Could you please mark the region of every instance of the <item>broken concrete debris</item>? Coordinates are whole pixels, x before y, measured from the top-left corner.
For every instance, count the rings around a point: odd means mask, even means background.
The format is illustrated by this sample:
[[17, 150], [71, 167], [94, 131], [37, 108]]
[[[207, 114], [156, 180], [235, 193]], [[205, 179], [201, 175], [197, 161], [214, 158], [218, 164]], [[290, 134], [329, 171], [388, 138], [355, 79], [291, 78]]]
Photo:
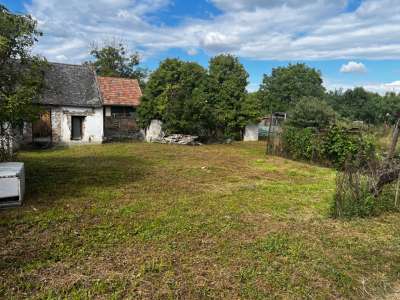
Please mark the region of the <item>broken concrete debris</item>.
[[196, 141], [198, 138], [198, 136], [187, 135], [179, 134], [174, 134], [161, 138], [157, 139], [153, 139], [152, 142], [155, 142], [165, 144], [169, 144], [188, 145], [197, 146], [202, 145], [200, 142]]

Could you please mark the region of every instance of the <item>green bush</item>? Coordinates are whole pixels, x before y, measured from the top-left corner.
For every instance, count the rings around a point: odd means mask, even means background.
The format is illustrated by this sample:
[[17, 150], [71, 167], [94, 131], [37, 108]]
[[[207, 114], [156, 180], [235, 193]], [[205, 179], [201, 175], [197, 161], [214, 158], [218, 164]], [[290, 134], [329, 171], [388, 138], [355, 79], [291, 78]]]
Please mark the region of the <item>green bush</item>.
[[286, 126], [283, 131], [282, 136], [282, 147], [283, 155], [292, 159], [310, 161], [341, 169], [347, 160], [350, 160], [357, 155], [360, 160], [362, 156], [364, 161], [374, 155], [374, 145], [368, 138], [359, 134], [354, 134], [343, 128], [335, 126], [330, 127], [326, 132], [320, 132], [311, 128], [298, 128], [290, 126]]
[[299, 128], [306, 128], [310, 127], [317, 128], [328, 128], [334, 121], [336, 117], [335, 111], [324, 101], [314, 97], [303, 97], [294, 107], [290, 112], [288, 122], [291, 126]]
[[375, 148], [373, 142], [366, 136], [359, 133], [352, 133], [342, 127], [332, 126], [322, 138], [322, 144], [321, 153], [324, 158], [337, 168], [342, 168], [347, 160], [352, 160], [357, 154], [357, 161], [364, 162], [374, 156]]
[[309, 128], [301, 129], [287, 126], [284, 130], [282, 136], [282, 144], [285, 157], [286, 156], [298, 160], [313, 160], [314, 147], [316, 138], [317, 137], [313, 129]]

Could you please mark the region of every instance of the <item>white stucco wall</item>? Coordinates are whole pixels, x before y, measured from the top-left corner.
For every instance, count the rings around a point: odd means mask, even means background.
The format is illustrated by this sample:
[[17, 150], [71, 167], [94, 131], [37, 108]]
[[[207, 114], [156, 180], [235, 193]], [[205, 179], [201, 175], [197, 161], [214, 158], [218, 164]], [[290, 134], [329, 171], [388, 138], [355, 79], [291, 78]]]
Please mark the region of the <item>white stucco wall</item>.
[[[60, 135], [58, 138], [60, 143], [65, 144], [95, 143], [102, 143], [103, 139], [103, 108], [93, 108], [71, 107], [61, 107], [55, 110], [52, 110], [52, 118], [53, 136], [54, 134], [54, 128], [59, 128]], [[71, 129], [72, 125], [71, 118], [73, 116], [80, 116], [84, 117], [82, 125], [82, 131], [83, 135], [81, 140], [71, 140]]]
[[252, 125], [247, 125], [245, 128], [244, 141], [258, 141], [258, 133], [259, 135], [258, 125], [254, 124], [250, 124]]

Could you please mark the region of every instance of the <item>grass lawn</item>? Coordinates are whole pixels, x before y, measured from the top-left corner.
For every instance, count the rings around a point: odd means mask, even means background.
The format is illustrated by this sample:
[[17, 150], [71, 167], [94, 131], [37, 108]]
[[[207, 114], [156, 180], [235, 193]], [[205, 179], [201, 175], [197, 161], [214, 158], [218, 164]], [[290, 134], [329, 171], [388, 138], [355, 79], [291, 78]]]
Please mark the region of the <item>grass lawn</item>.
[[21, 208], [0, 211], [0, 298], [69, 299], [99, 298], [104, 299], [137, 298], [142, 299], [202, 299], [213, 298], [222, 299], [308, 298], [319, 299], [380, 298], [391, 293], [400, 280], [400, 214], [389, 214], [373, 219], [333, 220], [328, 217], [330, 200], [334, 190], [335, 175], [332, 170], [264, 155], [264, 144], [256, 143], [194, 147], [138, 143], [78, 147], [46, 151], [22, 152], [18, 159], [26, 163], [27, 175], [27, 191], [25, 205]]

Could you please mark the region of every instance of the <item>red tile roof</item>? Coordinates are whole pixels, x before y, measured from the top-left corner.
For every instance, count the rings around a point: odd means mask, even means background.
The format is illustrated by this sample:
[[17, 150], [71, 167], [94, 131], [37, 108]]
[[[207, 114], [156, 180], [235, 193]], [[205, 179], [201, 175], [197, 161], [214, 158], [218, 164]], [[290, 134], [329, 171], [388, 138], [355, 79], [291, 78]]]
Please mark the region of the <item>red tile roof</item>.
[[108, 77], [97, 77], [101, 94], [103, 99], [104, 105], [134, 106], [140, 105], [140, 98], [142, 94], [140, 87], [136, 79], [131, 79]]

